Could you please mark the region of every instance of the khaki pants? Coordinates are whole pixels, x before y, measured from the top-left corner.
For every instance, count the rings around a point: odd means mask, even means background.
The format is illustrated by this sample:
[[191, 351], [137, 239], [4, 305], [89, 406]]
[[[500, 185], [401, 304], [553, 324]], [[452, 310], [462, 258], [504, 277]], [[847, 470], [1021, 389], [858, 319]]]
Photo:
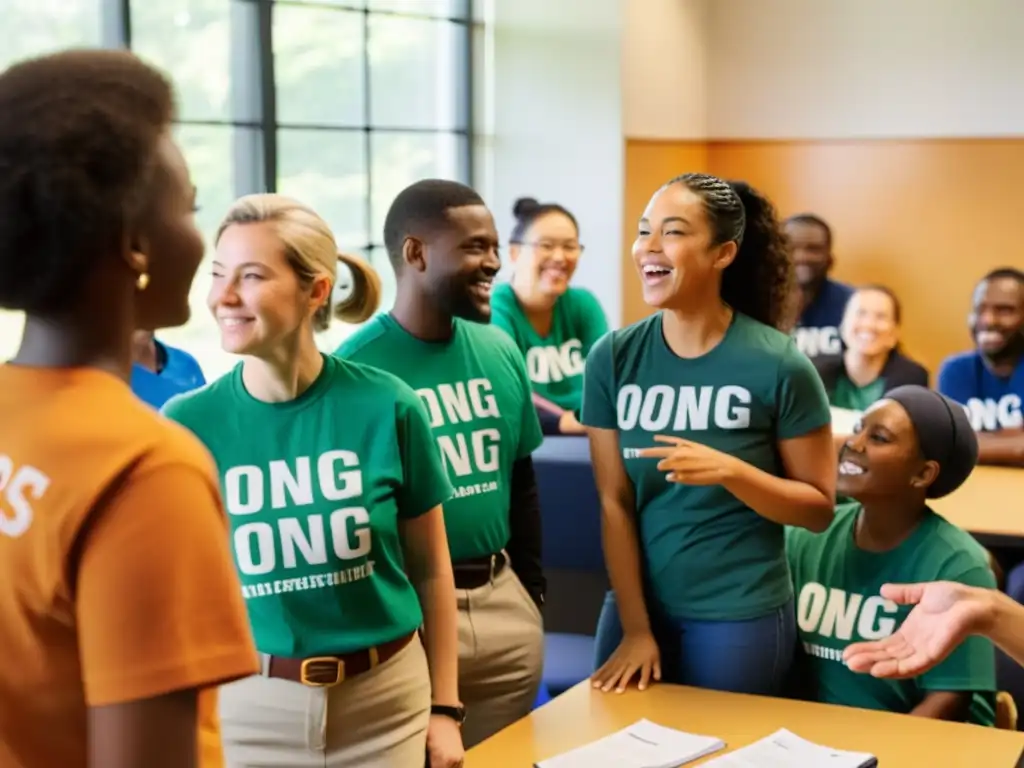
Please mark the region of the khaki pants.
[[[431, 701], [430, 680], [423, 646], [417, 636], [401, 651], [376, 668], [329, 688], [316, 688], [293, 682], [256, 675], [220, 688], [220, 720], [226, 768], [423, 768], [426, 754], [426, 736]], [[264, 656], [264, 675], [269, 660]]]
[[467, 712], [463, 733], [464, 746], [468, 749], [528, 714], [536, 698], [542, 674], [544, 640], [541, 613], [509, 565], [487, 584], [474, 590], [456, 590], [459, 613], [459, 693]]

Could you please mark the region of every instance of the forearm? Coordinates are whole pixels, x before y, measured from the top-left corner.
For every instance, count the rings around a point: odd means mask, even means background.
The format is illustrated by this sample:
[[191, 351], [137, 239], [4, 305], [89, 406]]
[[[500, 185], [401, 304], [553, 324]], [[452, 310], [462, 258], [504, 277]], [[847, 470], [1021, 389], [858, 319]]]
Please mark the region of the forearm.
[[983, 625], [977, 629], [977, 633], [987, 637], [1020, 665], [1024, 666], [1024, 607], [1005, 594], [994, 590], [977, 589], [978, 597], [989, 602], [988, 615]]
[[457, 607], [452, 573], [449, 565], [446, 569], [423, 580], [418, 586], [424, 617], [424, 629], [423, 634], [431, 681], [432, 699], [435, 703], [453, 705], [459, 702], [458, 685], [458, 652]]
[[515, 462], [512, 472], [510, 496], [510, 537], [507, 549], [513, 570], [536, 603], [542, 606], [546, 590], [546, 582], [543, 571], [542, 554], [542, 524], [538, 489], [532, 459], [528, 456]]
[[627, 511], [618, 506], [610, 508], [606, 507], [602, 510], [602, 530], [603, 548], [611, 585], [615, 593], [617, 607], [624, 632], [630, 634], [650, 631], [650, 623], [644, 596], [639, 542], [635, 524]]
[[1024, 467], [1024, 429], [1006, 429], [996, 432], [982, 432], [977, 434], [979, 446], [979, 464]]
[[972, 696], [971, 692], [951, 691], [928, 692], [925, 697], [909, 714], [915, 716], [941, 720], [962, 722], [967, 719]]
[[735, 468], [723, 481], [722, 486], [743, 503], [763, 517], [779, 524], [796, 526], [819, 532], [826, 530], [833, 519], [835, 499], [811, 484], [773, 475], [742, 462], [737, 461]]

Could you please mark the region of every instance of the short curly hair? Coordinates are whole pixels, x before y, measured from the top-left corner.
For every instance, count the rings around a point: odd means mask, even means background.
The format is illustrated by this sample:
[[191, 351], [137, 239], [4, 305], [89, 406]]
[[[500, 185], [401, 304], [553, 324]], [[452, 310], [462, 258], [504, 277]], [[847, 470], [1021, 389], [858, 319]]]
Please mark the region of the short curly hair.
[[0, 307], [41, 315], [57, 313], [74, 301], [86, 277], [100, 260], [117, 253], [151, 203], [159, 141], [172, 122], [175, 110], [172, 85], [164, 76], [129, 52], [108, 50], [72, 50], [23, 61], [0, 73]]
[[794, 323], [792, 260], [773, 205], [767, 198], [745, 182], [724, 180], [708, 174], [688, 173], [670, 180], [665, 186], [680, 183], [702, 199], [715, 245], [733, 241], [737, 243], [738, 249], [736, 257], [723, 273], [721, 291], [722, 300], [738, 311], [760, 322], [786, 332]]

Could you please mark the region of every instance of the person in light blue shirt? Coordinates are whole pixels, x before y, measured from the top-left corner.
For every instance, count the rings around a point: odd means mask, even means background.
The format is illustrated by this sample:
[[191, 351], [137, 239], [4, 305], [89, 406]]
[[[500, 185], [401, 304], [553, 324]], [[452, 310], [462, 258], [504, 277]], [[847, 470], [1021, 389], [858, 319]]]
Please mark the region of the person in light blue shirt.
[[140, 399], [158, 410], [173, 396], [193, 390], [205, 385], [206, 380], [196, 359], [185, 351], [156, 340], [151, 331], [136, 331], [133, 337], [133, 364], [130, 383], [133, 393]]
[[975, 346], [974, 350], [953, 355], [943, 362], [938, 374], [937, 389], [965, 407], [979, 438], [980, 463], [1024, 467], [1024, 316], [1024, 271], [1009, 267], [992, 270], [975, 287], [968, 323]]
[[832, 230], [826, 222], [815, 214], [801, 213], [789, 217], [782, 225], [791, 250], [799, 299], [800, 313], [793, 335], [799, 349], [812, 359], [822, 355], [836, 355], [842, 353], [843, 345], [840, 330], [846, 305], [854, 291], [853, 287], [828, 278], [834, 264]]

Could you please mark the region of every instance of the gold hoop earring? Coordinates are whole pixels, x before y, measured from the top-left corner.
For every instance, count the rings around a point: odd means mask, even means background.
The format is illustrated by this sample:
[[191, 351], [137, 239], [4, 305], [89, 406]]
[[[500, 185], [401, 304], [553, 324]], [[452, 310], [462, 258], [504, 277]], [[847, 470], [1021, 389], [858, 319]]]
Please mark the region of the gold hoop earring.
[[146, 290], [150, 282], [150, 277], [147, 272], [143, 272], [138, 275], [136, 282], [136, 289], [141, 292]]

